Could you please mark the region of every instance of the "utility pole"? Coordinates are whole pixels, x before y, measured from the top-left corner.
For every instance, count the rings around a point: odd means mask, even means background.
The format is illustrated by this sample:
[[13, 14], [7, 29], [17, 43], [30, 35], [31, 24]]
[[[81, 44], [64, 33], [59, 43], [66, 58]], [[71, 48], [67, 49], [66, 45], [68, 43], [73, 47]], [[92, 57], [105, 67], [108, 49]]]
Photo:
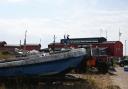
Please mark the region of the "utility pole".
[[119, 31], [119, 42], [122, 34], [120, 31], [120, 28]]
[[125, 40], [125, 57], [127, 54], [127, 40]]
[[103, 30], [101, 27], [100, 32], [100, 37], [103, 35], [101, 35], [103, 31]]
[[21, 48], [21, 44], [22, 44], [20, 39], [20, 50]]
[[39, 45], [40, 43], [41, 45], [41, 41], [42, 41], [40, 37]]
[[108, 36], [108, 31], [106, 29], [106, 40], [108, 37], [107, 34]]

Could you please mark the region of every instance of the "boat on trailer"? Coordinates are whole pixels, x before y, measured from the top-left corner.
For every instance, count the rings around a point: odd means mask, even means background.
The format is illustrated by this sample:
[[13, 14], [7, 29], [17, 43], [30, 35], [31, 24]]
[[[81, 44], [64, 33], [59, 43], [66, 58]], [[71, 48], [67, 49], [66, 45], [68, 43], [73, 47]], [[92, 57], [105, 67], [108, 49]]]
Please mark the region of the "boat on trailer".
[[9, 77], [14, 76], [12, 77], [21, 76], [47, 76], [54, 75], [62, 73], [68, 73], [66, 72], [65, 71], [72, 68], [76, 68], [81, 62], [86, 54], [86, 50], [83, 48], [79, 48], [77, 49], [73, 49], [69, 51], [65, 52], [63, 52], [52, 54], [47, 55], [43, 56], [39, 54], [26, 56], [27, 57], [21, 57], [14, 59], [10, 61], [1, 61], [0, 64], [0, 77]]

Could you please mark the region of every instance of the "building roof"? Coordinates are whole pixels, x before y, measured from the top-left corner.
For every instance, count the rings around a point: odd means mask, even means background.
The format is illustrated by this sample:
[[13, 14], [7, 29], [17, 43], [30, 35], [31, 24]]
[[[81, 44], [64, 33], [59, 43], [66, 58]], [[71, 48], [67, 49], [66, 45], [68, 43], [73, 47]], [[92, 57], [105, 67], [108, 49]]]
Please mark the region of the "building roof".
[[[41, 44], [26, 44], [26, 46], [39, 46], [40, 45], [41, 47]], [[23, 44], [22, 46], [24, 46]]]
[[107, 41], [107, 39], [103, 37], [91, 37], [89, 38], [75, 38], [65, 39], [61, 39], [61, 43], [65, 43], [74, 44], [81, 44], [94, 43], [102, 43]]
[[107, 42], [103, 42], [104, 45], [104, 43], [107, 44], [113, 44], [118, 43], [116, 42], [123, 43], [120, 41], [105, 41]]
[[[21, 46], [18, 44], [9, 44], [6, 46]], [[40, 44], [26, 44], [26, 46], [32, 45], [33, 46], [42, 45]], [[22, 46], [24, 46], [23, 44]]]
[[61, 43], [49, 43], [51, 44], [47, 44], [50, 45], [65, 45]]
[[75, 40], [80, 39], [107, 39], [104, 37], [88, 37], [84, 38], [68, 38], [71, 39], [77, 39]]

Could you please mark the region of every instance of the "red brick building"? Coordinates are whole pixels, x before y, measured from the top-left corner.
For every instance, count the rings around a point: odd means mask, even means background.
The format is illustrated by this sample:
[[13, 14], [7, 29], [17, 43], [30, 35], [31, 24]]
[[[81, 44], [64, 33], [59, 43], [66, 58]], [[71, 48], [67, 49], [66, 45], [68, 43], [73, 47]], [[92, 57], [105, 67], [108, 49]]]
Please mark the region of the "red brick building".
[[92, 44], [93, 47], [106, 48], [107, 48], [107, 54], [111, 56], [118, 57], [123, 57], [123, 46], [122, 42], [118, 41], [107, 41], [105, 42], [96, 44]]
[[98, 37], [100, 38], [96, 37], [97, 38], [93, 37], [95, 38], [80, 38], [76, 39], [78, 38], [73, 39], [69, 39], [69, 43], [65, 45], [64, 43], [64, 39], [62, 39], [60, 43], [52, 43], [48, 45], [49, 48], [54, 49], [59, 49], [69, 47], [79, 48], [80, 47], [90, 46], [90, 45], [94, 48], [98, 48], [96, 47], [101, 48], [106, 48], [107, 54], [108, 56], [117, 57], [123, 57], [123, 46], [122, 42], [118, 41], [107, 41], [107, 39], [103, 37]]
[[[0, 51], [15, 51], [16, 47], [18, 49], [24, 49], [24, 45], [8, 45], [5, 41], [1, 41], [0, 44]], [[25, 49], [29, 51], [34, 50], [38, 50], [38, 52], [41, 48], [41, 45], [39, 44], [26, 44], [26, 45]]]

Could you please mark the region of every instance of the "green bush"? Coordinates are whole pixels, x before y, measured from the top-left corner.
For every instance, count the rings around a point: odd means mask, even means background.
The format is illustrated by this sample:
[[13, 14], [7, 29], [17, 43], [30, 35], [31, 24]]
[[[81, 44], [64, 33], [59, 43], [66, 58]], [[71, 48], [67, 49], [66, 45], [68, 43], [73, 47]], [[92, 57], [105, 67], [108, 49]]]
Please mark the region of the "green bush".
[[3, 55], [7, 55], [11, 54], [7, 51], [4, 51], [0, 53]]

